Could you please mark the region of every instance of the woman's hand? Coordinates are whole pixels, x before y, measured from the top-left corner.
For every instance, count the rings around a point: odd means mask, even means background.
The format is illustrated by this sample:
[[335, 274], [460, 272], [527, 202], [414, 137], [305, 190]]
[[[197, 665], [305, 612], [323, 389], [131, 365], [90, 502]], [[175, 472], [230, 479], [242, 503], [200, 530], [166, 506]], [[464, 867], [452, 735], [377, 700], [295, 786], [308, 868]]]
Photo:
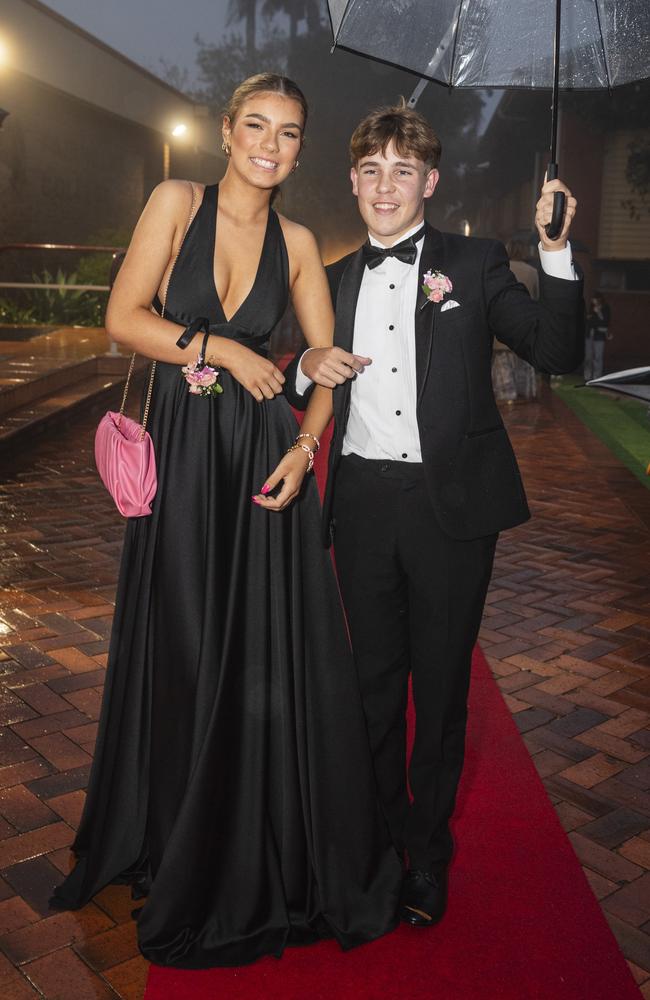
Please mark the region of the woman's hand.
[[[236, 380], [260, 402], [264, 399], [272, 399], [283, 391], [282, 387], [286, 379], [274, 363], [246, 347], [234, 341], [220, 339], [219, 347], [215, 359], [217, 366], [227, 369]], [[208, 349], [208, 354], [213, 353]]]
[[[309, 463], [309, 456], [301, 447], [286, 453], [272, 474], [268, 477], [259, 494], [252, 498], [255, 503], [269, 510], [279, 511], [285, 509], [299, 494]], [[283, 480], [283, 485], [277, 497], [273, 498], [267, 495]]]

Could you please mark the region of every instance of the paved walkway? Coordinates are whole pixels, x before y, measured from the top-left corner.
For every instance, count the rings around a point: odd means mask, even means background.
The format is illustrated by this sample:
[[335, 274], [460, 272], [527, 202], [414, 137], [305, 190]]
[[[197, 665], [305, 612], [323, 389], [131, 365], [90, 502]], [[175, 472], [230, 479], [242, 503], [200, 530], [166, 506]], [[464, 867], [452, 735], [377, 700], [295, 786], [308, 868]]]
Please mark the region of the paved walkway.
[[[522, 464], [535, 519], [502, 538], [481, 641], [558, 812], [645, 997], [650, 998], [650, 669], [650, 493], [599, 444], [558, 401], [509, 407], [505, 415]], [[128, 890], [111, 886], [80, 913], [49, 914], [47, 903], [51, 888], [70, 864], [69, 846], [81, 808], [96, 728], [123, 525], [94, 473], [91, 445], [94, 421], [87, 420], [7, 466], [0, 487], [0, 994], [6, 1000], [142, 997], [147, 965], [137, 954]]]

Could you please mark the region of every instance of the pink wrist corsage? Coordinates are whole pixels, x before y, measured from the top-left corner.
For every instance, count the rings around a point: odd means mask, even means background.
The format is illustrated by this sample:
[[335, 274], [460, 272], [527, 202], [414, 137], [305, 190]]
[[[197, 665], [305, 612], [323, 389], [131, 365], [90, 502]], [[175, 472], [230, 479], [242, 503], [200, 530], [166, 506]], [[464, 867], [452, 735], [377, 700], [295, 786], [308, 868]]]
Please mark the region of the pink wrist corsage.
[[201, 396], [213, 396], [221, 394], [223, 390], [222, 386], [217, 382], [219, 371], [208, 364], [201, 364], [200, 356], [195, 363], [182, 367], [182, 373], [189, 386], [189, 392]]

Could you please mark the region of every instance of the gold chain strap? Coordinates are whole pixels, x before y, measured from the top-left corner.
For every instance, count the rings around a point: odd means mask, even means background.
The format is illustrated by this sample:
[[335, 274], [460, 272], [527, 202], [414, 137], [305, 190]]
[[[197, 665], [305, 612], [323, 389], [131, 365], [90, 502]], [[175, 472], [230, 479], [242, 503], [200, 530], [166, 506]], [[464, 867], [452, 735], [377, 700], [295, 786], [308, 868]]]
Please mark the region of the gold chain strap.
[[[164, 291], [162, 304], [161, 319], [165, 317], [167, 295], [172, 275], [193, 219], [196, 200], [196, 189], [190, 181], [192, 190], [192, 202], [189, 216], [182, 240], [174, 257]], [[157, 363], [154, 359], [152, 363], [144, 409], [141, 429], [140, 440], [144, 439], [149, 412]], [[131, 359], [119, 413], [120, 419], [124, 414], [128, 392], [135, 364], [136, 355], [134, 351]]]

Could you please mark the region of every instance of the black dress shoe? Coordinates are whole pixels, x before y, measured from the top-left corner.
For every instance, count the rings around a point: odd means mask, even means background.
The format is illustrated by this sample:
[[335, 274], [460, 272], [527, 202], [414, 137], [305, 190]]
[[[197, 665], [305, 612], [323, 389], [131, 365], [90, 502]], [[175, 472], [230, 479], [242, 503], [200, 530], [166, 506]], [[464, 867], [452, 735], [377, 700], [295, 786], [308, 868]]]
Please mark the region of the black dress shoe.
[[411, 869], [405, 875], [400, 899], [399, 914], [401, 920], [414, 926], [421, 927], [431, 926], [439, 921], [445, 913], [447, 898], [447, 868], [438, 873], [433, 873]]

